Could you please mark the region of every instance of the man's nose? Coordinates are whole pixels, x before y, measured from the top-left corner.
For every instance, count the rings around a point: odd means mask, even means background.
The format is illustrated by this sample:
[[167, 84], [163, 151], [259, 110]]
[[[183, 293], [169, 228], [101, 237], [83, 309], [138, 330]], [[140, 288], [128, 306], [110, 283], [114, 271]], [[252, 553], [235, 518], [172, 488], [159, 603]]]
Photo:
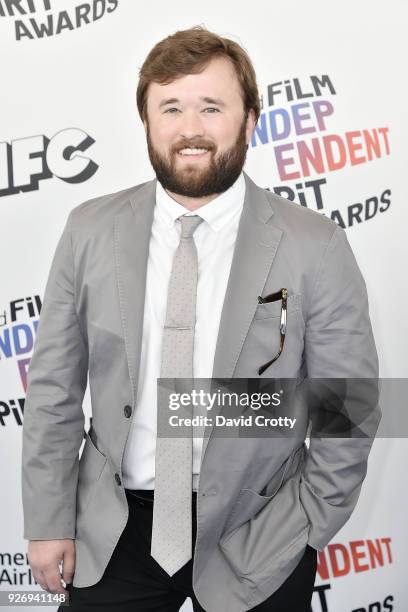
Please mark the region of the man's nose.
[[202, 137], [204, 134], [204, 127], [202, 119], [199, 112], [193, 111], [187, 111], [183, 113], [182, 122], [180, 128], [180, 136], [187, 139], [190, 139], [194, 137]]

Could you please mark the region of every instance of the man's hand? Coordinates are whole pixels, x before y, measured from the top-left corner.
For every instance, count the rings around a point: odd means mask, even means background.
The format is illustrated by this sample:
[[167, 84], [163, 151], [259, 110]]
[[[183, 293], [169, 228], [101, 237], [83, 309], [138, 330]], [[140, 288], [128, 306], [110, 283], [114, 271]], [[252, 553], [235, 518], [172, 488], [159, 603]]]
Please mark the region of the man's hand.
[[55, 540], [33, 540], [29, 541], [28, 550], [28, 559], [35, 579], [43, 589], [53, 593], [63, 593], [68, 594], [68, 592], [63, 586], [61, 582], [61, 575], [58, 563], [63, 562], [62, 573], [62, 577], [65, 583], [71, 583], [73, 578], [75, 567], [75, 541], [71, 539], [57, 539]]

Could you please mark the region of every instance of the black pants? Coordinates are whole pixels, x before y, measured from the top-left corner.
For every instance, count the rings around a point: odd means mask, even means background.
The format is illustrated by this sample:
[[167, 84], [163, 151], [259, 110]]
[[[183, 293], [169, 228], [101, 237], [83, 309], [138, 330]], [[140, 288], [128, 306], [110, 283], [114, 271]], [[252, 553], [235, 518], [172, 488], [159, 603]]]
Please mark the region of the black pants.
[[[103, 575], [99, 582], [92, 586], [79, 588], [71, 586], [70, 593], [70, 609], [74, 612], [102, 611], [107, 612], [174, 612], [178, 611], [187, 597], [191, 597], [194, 612], [205, 612], [198, 602], [192, 588], [192, 559], [170, 577], [150, 555], [151, 533], [152, 528], [153, 492], [145, 491], [133, 492], [126, 490], [129, 507], [129, 516], [127, 524], [110, 559]], [[317, 566], [317, 551], [307, 545], [304, 555], [296, 568], [279, 589], [263, 602], [251, 610], [262, 612], [310, 612], [310, 607]], [[193, 496], [193, 547], [196, 539], [196, 492]], [[69, 608], [60, 606], [57, 612], [63, 612]]]

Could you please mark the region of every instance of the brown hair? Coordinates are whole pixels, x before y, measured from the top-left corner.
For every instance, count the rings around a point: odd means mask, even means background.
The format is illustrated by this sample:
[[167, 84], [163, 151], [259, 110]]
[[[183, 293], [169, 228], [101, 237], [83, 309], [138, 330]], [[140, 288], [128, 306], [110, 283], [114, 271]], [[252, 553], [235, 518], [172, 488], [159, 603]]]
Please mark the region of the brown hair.
[[166, 85], [182, 75], [196, 74], [202, 71], [214, 57], [226, 57], [232, 62], [242, 90], [245, 113], [248, 114], [249, 110], [254, 109], [255, 119], [257, 123], [260, 113], [260, 102], [255, 73], [251, 60], [245, 50], [236, 42], [213, 33], [201, 26], [196, 26], [190, 29], [178, 31], [156, 44], [148, 54], [139, 72], [140, 77], [137, 89], [137, 104], [139, 113], [143, 121], [146, 117], [146, 102], [148, 86], [152, 82]]

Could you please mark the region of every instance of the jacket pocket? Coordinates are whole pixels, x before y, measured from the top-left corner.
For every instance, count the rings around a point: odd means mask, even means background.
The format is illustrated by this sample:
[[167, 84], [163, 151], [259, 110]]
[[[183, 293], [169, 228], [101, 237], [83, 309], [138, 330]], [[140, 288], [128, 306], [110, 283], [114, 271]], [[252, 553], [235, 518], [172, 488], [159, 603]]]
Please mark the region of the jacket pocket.
[[99, 479], [105, 466], [108, 458], [97, 448], [88, 432], [86, 436], [84, 447], [79, 462], [79, 469], [77, 493], [77, 515], [83, 514], [86, 510], [91, 500], [95, 485]]
[[[276, 317], [280, 317], [282, 301], [278, 299], [278, 301], [269, 302], [258, 304], [255, 312], [254, 319], [259, 319]], [[287, 310], [288, 314], [297, 310], [301, 309], [301, 294], [292, 294], [287, 297]]]
[[256, 585], [267, 579], [275, 571], [290, 563], [292, 558], [306, 547], [310, 525], [308, 519], [299, 497], [299, 478], [295, 476], [286, 481], [279, 491], [271, 505], [266, 505], [252, 518], [221, 537], [219, 545], [226, 559], [236, 575], [246, 579]]
[[233, 530], [240, 525], [252, 518], [276, 495], [283, 483], [285, 478], [290, 472], [295, 455], [301, 451], [303, 447], [293, 450], [286, 460], [260, 492], [250, 488], [243, 488], [240, 492], [229, 517], [226, 522], [223, 533], [223, 538], [229, 532]]

